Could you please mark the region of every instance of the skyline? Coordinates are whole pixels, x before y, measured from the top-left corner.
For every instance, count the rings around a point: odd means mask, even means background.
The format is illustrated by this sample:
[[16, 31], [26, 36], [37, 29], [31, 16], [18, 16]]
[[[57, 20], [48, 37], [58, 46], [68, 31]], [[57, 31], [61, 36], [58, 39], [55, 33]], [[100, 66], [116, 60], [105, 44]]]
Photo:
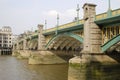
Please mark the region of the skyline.
[[[107, 11], [108, 9], [108, 0], [83, 0], [85, 1], [79, 0], [70, 0], [72, 1], [66, 0], [59, 0], [61, 1], [55, 0], [50, 1], [44, 0], [11, 0], [1, 0], [0, 3], [0, 11], [1, 9], [0, 18], [0, 27], [6, 26], [10, 26], [12, 28], [13, 34], [18, 34], [22, 33], [27, 30], [36, 30], [38, 24], [45, 24], [45, 20], [47, 20], [47, 29], [50, 28], [55, 27], [55, 26], [57, 23], [57, 14], [59, 14], [59, 19], [60, 17], [59, 23], [60, 25], [68, 23], [73, 21], [74, 19], [77, 15], [76, 8], [77, 10], [77, 4], [79, 4], [80, 9], [80, 13], [79, 15], [81, 20], [83, 13], [82, 7], [86, 2], [88, 3], [92, 3], [97, 5], [96, 10], [96, 14], [99, 14]], [[114, 9], [120, 8], [119, 1], [114, 2], [116, 1], [111, 0], [111, 8]]]

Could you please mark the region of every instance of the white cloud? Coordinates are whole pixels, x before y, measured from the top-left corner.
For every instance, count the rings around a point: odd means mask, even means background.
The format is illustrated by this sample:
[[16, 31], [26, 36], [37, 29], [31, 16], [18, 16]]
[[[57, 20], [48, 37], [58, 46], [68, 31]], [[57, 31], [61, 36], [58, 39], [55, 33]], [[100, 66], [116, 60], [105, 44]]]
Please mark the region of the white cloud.
[[48, 15], [51, 16], [55, 16], [59, 13], [55, 10], [52, 10], [48, 12]]
[[50, 17], [54, 17], [58, 14], [60, 13], [55, 10], [49, 10], [51, 11], [47, 11], [43, 12], [43, 15], [46, 16]]
[[69, 9], [65, 11], [64, 15], [69, 16], [67, 17], [73, 16], [71, 17], [76, 16], [76, 10], [74, 9]]

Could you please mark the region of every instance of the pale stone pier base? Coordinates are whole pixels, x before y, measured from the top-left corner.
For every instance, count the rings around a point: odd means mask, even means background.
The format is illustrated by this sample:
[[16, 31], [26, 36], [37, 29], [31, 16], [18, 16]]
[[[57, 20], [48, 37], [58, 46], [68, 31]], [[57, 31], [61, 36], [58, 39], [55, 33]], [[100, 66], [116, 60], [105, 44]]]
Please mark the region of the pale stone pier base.
[[95, 54], [88, 54], [90, 53], [86, 54], [88, 53], [84, 54], [80, 57], [81, 56], [77, 56], [69, 60], [69, 63], [75, 65], [73, 64], [78, 64], [82, 65], [83, 64], [88, 64], [94, 62], [95, 63], [108, 64], [117, 64], [118, 62], [114, 59], [107, 55], [103, 53], [95, 53], [97, 54], [93, 53]]
[[34, 51], [30, 54], [32, 55], [29, 57], [29, 64], [56, 64], [67, 63], [65, 60], [56, 55], [50, 51]]
[[[101, 77], [100, 76], [102, 77], [104, 73], [104, 71], [102, 71], [102, 68], [105, 69], [102, 67], [106, 66], [119, 64], [116, 60], [110, 57], [109, 56], [102, 53], [101, 54], [97, 55], [99, 54], [94, 55], [96, 54], [87, 55], [89, 54], [82, 55], [82, 57], [77, 57], [77, 56], [69, 60], [69, 64], [68, 75], [68, 80], [89, 80], [89, 79], [93, 80], [93, 79], [97, 80]], [[100, 79], [102, 80], [102, 78]], [[93, 76], [94, 75], [96, 76]]]
[[31, 51], [27, 50], [16, 50], [18, 51], [13, 51], [12, 57], [13, 56], [14, 56], [18, 58], [19, 59], [26, 59], [30, 57], [30, 55]]
[[13, 50], [12, 55], [12, 56], [16, 57], [18, 54], [19, 56], [19, 54], [18, 50]]

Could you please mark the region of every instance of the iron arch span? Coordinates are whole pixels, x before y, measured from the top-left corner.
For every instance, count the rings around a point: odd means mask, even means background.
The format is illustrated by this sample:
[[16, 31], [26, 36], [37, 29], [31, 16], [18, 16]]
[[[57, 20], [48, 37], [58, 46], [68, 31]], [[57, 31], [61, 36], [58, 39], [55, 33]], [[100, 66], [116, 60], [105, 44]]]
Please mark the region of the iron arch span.
[[56, 35], [53, 36], [46, 45], [45, 48], [47, 49], [53, 42], [61, 37], [61, 38], [64, 37], [67, 39], [68, 38], [72, 38], [78, 42], [81, 43], [83, 43], [83, 38], [76, 34], [69, 32], [65, 33], [63, 33]]
[[111, 47], [120, 41], [120, 34], [116, 36], [111, 39], [103, 45], [101, 46], [102, 52], [105, 52], [106, 51]]

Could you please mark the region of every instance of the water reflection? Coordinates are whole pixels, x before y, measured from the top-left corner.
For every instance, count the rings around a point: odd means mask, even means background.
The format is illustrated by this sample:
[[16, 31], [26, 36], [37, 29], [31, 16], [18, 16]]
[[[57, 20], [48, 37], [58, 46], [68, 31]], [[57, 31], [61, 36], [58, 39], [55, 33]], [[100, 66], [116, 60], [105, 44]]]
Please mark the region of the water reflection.
[[85, 66], [78, 67], [74, 67], [76, 66], [72, 67], [73, 66], [69, 67], [69, 69], [68, 80], [120, 80], [120, 65], [119, 64], [107, 65], [102, 65], [97, 63], [93, 63], [93, 64], [88, 65], [90, 66], [84, 67]]
[[19, 60], [13, 57], [9, 56], [0, 56], [0, 80], [67, 80], [68, 70], [68, 66], [67, 64], [57, 65], [29, 65], [27, 64], [27, 60]]
[[[36, 76], [39, 76], [41, 80], [69, 80], [67, 79], [68, 71], [68, 65], [67, 64], [63, 64], [61, 65], [36, 65], [38, 66], [34, 65], [29, 65], [28, 68], [29, 70], [36, 74], [38, 75]], [[35, 78], [34, 80], [36, 80]]]
[[0, 80], [120, 80], [120, 65], [107, 65], [95, 64], [97, 63], [93, 64], [88, 65], [90, 66], [85, 67], [83, 66], [77, 67], [73, 66], [75, 67], [70, 66], [68, 71], [68, 64], [56, 65], [28, 65], [27, 61], [29, 60], [20, 60], [10, 56], [0, 56]]

